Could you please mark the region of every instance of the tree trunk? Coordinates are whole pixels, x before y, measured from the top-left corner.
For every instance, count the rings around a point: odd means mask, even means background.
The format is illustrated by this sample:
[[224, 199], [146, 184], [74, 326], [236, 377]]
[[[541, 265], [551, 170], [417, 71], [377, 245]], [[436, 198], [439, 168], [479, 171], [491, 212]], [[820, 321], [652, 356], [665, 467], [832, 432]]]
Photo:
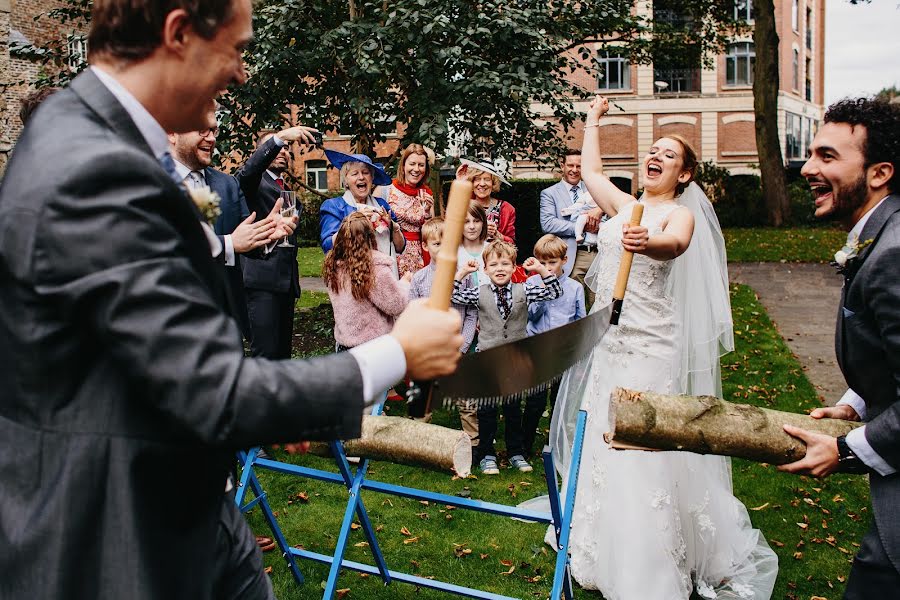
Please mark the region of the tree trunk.
[[785, 178], [785, 171], [778, 130], [777, 109], [779, 86], [779, 40], [776, 30], [773, 0], [754, 0], [753, 11], [755, 22], [753, 36], [756, 56], [755, 60], [753, 93], [754, 97], [755, 125], [756, 143], [761, 174], [762, 192], [770, 225], [781, 226], [790, 218], [790, 208]]
[[[461, 477], [466, 477], [470, 473], [472, 457], [471, 439], [462, 431], [400, 417], [366, 415], [363, 419], [361, 438], [343, 442], [347, 455], [402, 464], [452, 471]], [[322, 456], [330, 456], [329, 444], [322, 442], [313, 442], [310, 446], [310, 453]]]
[[861, 423], [832, 419], [814, 419], [806, 415], [778, 411], [742, 404], [733, 404], [712, 396], [699, 397], [666, 395], [616, 388], [611, 395], [609, 412], [611, 432], [605, 434], [604, 438], [615, 447], [621, 448], [688, 451], [696, 453], [729, 456], [773, 464], [785, 464], [804, 458], [806, 451], [805, 443], [783, 432], [782, 425], [787, 424], [837, 437], [859, 427]]

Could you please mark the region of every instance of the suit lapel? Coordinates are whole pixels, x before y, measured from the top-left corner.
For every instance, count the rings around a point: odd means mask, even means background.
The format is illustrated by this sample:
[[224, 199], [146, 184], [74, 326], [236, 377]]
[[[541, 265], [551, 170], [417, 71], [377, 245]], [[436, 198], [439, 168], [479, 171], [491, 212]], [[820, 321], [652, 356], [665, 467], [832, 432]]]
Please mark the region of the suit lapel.
[[900, 209], [900, 195], [892, 194], [885, 199], [881, 204], [873, 213], [866, 223], [859, 237], [859, 242], [863, 243], [870, 239], [874, 240], [862, 250], [854, 261], [847, 275], [845, 287], [848, 286], [875, 245], [885, 226], [889, 218]]

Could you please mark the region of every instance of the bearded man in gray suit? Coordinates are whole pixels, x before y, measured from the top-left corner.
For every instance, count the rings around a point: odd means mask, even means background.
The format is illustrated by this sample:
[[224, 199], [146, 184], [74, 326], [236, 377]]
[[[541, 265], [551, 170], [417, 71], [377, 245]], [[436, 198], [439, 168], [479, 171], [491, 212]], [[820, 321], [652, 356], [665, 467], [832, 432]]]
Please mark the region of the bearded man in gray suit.
[[[214, 256], [223, 251], [219, 241], [177, 179], [165, 132], [199, 131], [209, 127], [216, 96], [246, 79], [241, 55], [252, 34], [250, 0], [95, 0], [92, 6], [89, 69], [46, 101], [23, 131], [0, 185], [0, 382], [0, 437], [9, 451], [0, 453], [0, 598], [270, 598], [266, 576], [233, 578], [232, 559], [246, 565], [247, 552], [258, 554], [248, 528], [225, 494], [224, 483], [236, 449], [279, 441], [357, 437], [364, 405], [405, 374], [426, 379], [454, 370], [462, 341], [459, 317], [414, 302], [397, 321], [392, 333], [348, 352], [303, 362], [245, 358], [238, 328], [222, 309], [225, 286]], [[54, 166], [53, 177], [42, 176], [48, 163]], [[223, 521], [232, 539], [220, 538]]]
[[845, 277], [837, 320], [836, 343], [837, 359], [850, 389], [835, 407], [815, 409], [810, 415], [866, 422], [844, 437], [834, 438], [785, 425], [785, 430], [808, 444], [805, 458], [780, 468], [785, 471], [822, 477], [836, 471], [869, 473], [874, 520], [855, 558], [845, 594], [848, 599], [895, 598], [900, 587], [900, 479], [900, 291], [900, 105], [864, 98], [840, 101], [829, 108], [811, 147], [811, 156], [802, 170], [815, 195], [816, 217], [834, 217], [850, 230], [847, 245], [849, 250], [836, 257]]

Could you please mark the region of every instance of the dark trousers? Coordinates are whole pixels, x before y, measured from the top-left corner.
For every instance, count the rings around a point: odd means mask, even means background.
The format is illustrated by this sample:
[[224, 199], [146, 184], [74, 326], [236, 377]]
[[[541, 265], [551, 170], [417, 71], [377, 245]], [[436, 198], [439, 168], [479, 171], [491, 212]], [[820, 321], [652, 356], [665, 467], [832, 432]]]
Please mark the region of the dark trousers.
[[895, 598], [900, 594], [900, 575], [887, 555], [882, 544], [878, 531], [877, 524], [873, 521], [871, 527], [862, 540], [861, 546], [853, 562], [844, 597], [845, 600], [863, 600]]
[[264, 572], [262, 556], [253, 534], [234, 502], [234, 490], [224, 494], [215, 549], [215, 575], [212, 583], [214, 590], [213, 597], [219, 600], [276, 600], [268, 577]]
[[[505, 422], [505, 440], [508, 456], [525, 455], [531, 454], [531, 446], [534, 442], [535, 432], [546, 403], [546, 390], [540, 394], [530, 396], [524, 400], [525, 407], [523, 412], [520, 400], [512, 400], [501, 405]], [[498, 408], [494, 406], [485, 406], [478, 409], [479, 443], [475, 450], [474, 462], [477, 463], [486, 456], [496, 456], [494, 441], [498, 426]]]
[[252, 333], [250, 341], [251, 355], [273, 359], [287, 359], [291, 357], [295, 299], [291, 293], [279, 293], [253, 289], [246, 289], [248, 312]]

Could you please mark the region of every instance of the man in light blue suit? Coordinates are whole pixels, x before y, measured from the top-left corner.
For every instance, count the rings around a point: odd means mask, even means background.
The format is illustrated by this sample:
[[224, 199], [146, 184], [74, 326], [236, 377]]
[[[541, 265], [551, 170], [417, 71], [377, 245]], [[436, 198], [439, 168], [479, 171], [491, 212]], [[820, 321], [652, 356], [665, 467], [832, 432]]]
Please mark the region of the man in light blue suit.
[[[546, 233], [553, 234], [564, 240], [567, 244], [569, 260], [564, 264], [564, 274], [584, 285], [588, 309], [594, 303], [594, 294], [584, 282], [584, 277], [597, 254], [597, 245], [587, 243], [577, 244], [575, 238], [575, 221], [561, 214], [562, 210], [572, 205], [577, 197], [588, 193], [581, 179], [581, 151], [577, 149], [568, 149], [565, 154], [561, 163], [562, 178], [560, 182], [543, 190], [540, 195], [540, 218], [542, 230]], [[596, 233], [603, 213], [598, 206], [589, 213], [585, 231]]]

